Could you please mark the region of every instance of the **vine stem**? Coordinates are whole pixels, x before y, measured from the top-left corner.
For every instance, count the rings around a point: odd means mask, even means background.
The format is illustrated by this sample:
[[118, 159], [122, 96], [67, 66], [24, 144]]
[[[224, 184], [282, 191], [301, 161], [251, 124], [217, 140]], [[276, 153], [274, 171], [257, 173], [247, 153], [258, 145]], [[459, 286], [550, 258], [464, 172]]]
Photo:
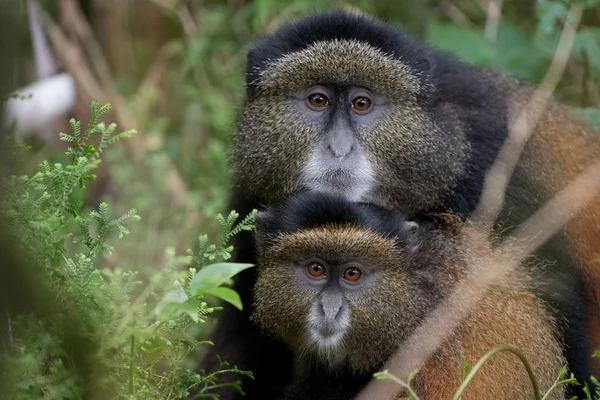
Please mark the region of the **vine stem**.
[[134, 369], [134, 363], [135, 341], [135, 336], [131, 335], [130, 346], [130, 358], [129, 375], [130, 373], [129, 380], [129, 393], [132, 397], [135, 393], [135, 385], [134, 380], [135, 376]]
[[406, 383], [398, 378], [391, 374], [390, 374], [388, 370], [383, 371], [373, 375], [378, 379], [389, 379], [395, 382], [405, 389], [410, 397], [409, 396], [410, 400], [420, 400], [419, 396], [417, 395], [415, 391], [411, 388], [410, 383], [418, 371], [415, 371], [409, 376], [408, 383]]
[[565, 384], [573, 383], [573, 380], [571, 379], [562, 379], [564, 380], [559, 380], [555, 381], [553, 385], [551, 386], [543, 397], [542, 400], [547, 400], [550, 394], [559, 386]]
[[451, 400], [459, 400], [467, 386], [482, 366], [488, 360], [496, 353], [503, 351], [507, 351], [512, 353], [518, 357], [525, 367], [533, 388], [534, 396], [535, 400], [542, 400], [539, 389], [539, 386], [530, 364], [524, 354], [518, 349], [509, 345], [503, 345], [496, 347], [489, 351], [482, 357], [479, 360], [471, 370]]

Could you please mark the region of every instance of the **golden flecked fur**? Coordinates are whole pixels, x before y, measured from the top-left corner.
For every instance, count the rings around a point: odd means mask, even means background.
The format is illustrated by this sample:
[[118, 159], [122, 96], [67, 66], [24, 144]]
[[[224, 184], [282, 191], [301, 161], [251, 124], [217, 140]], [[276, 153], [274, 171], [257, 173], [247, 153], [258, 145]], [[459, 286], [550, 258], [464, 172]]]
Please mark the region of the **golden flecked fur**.
[[[520, 160], [519, 168], [538, 172], [530, 176], [536, 188], [550, 198], [566, 187], [589, 166], [600, 159], [600, 133], [592, 131], [589, 126], [560, 104], [550, 101], [536, 126]], [[595, 199], [581, 212], [569, 221], [565, 228], [568, 249], [575, 259], [583, 275], [591, 311], [588, 317], [588, 336], [592, 350], [600, 348], [600, 286], [600, 264], [594, 261], [600, 251], [600, 195], [596, 195]], [[512, 114], [514, 119], [523, 109], [532, 94], [530, 90], [515, 90], [513, 110]], [[600, 376], [600, 360], [593, 358], [593, 375]], [[572, 288], [555, 285], [552, 289], [557, 292], [566, 292]], [[511, 203], [501, 218], [510, 219], [510, 209], [516, 205]]]
[[[288, 91], [292, 92], [297, 90], [326, 82], [332, 85], [346, 86], [357, 85], [362, 79], [365, 86], [378, 93], [393, 94], [395, 100], [409, 100], [422, 90], [419, 83], [410, 67], [404, 63], [364, 43], [354, 40], [337, 40], [328, 42], [318, 42], [304, 50], [284, 56], [274, 62], [261, 72], [261, 78], [258, 84], [264, 95], [274, 92]], [[374, 72], [378, 75], [385, 75], [389, 77], [383, 81], [375, 79]], [[319, 60], [327, 63], [326, 68]]]
[[[356, 299], [348, 298], [351, 314], [351, 330], [344, 343], [354, 344], [345, 348], [348, 353], [346, 364], [354, 373], [376, 373], [427, 314], [449, 294], [460, 278], [468, 277], [474, 263], [506, 259], [499, 253], [495, 255], [485, 228], [470, 223], [457, 228], [455, 219], [449, 229], [432, 228], [419, 234], [419, 248], [414, 251], [398, 247], [394, 239], [384, 238], [368, 229], [351, 225], [329, 225], [270, 238], [269, 245], [261, 242], [259, 276], [254, 293], [255, 319], [265, 331], [283, 340], [295, 354], [296, 377], [314, 361], [304, 347], [303, 326], [311, 301], [294, 280], [294, 263], [313, 257], [343, 261], [358, 260], [364, 265], [372, 265], [379, 277], [367, 294]], [[543, 390], [547, 390], [553, 383], [559, 370], [565, 363], [560, 346], [553, 335], [555, 326], [543, 303], [527, 290], [528, 280], [521, 267], [488, 290], [472, 311], [452, 333], [416, 377], [413, 385], [421, 399], [442, 400], [451, 398], [461, 382], [461, 355], [471, 365], [495, 346], [506, 344], [520, 348], [529, 360]], [[463, 396], [465, 400], [493, 399], [530, 399], [531, 386], [524, 368], [513, 354], [498, 353], [484, 365]], [[429, 297], [438, 290], [423, 290], [423, 280], [439, 289], [439, 294]], [[557, 399], [564, 398], [564, 391], [559, 387], [550, 398]]]

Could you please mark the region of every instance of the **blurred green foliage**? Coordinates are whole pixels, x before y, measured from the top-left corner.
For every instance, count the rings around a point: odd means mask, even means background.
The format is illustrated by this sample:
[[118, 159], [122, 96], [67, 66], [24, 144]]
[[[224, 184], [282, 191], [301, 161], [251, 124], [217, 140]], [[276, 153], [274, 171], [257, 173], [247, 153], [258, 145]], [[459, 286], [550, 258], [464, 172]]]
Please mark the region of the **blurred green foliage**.
[[[205, 295], [215, 296], [241, 309], [243, 305], [235, 291], [222, 285], [228, 284], [233, 276], [253, 265], [221, 262], [230, 258], [233, 248], [227, 243], [236, 233], [253, 229], [254, 212], [238, 223], [239, 214], [233, 211], [226, 218], [218, 214], [217, 219], [222, 229], [221, 240], [212, 245], [206, 235], [200, 236], [197, 251], [188, 250], [189, 257], [176, 256], [172, 249], [166, 249], [166, 263], [151, 273], [147, 282], [139, 280], [137, 271], [104, 268], [101, 256], [113, 254], [112, 236], [122, 237], [129, 235], [128, 225], [141, 220], [134, 208], [113, 219], [108, 205], [103, 202], [96, 209], [84, 210], [82, 198], [89, 183], [93, 181], [104, 150], [118, 141], [129, 137], [135, 132], [129, 131], [114, 135], [116, 124], [106, 125], [99, 120], [110, 108], [93, 102], [89, 126], [82, 131], [81, 123], [71, 119], [72, 134], [61, 133], [61, 139], [71, 144], [65, 152], [70, 162], [65, 164], [43, 161], [32, 175], [13, 176], [0, 182], [5, 191], [0, 202], [1, 225], [17, 237], [11, 245], [36, 268], [34, 283], [48, 290], [47, 299], [60, 309], [49, 315], [33, 311], [15, 312], [9, 302], [4, 310], [9, 329], [9, 346], [0, 355], [0, 397], [14, 399], [49, 398], [72, 399], [84, 398], [173, 399], [188, 396], [191, 388], [196, 388], [206, 397], [214, 387], [223, 386], [217, 379], [223, 373], [251, 374], [222, 363], [217, 370], [200, 373], [182, 367], [182, 360], [194, 354], [201, 342], [187, 336], [190, 326], [205, 322], [205, 317], [216, 310], [203, 301]], [[18, 287], [25, 286], [25, 280], [16, 280], [11, 283]], [[91, 142], [92, 135], [99, 135], [98, 145], [94, 146]], [[239, 380], [227, 385], [240, 388]], [[192, 264], [187, 273], [182, 267]], [[17, 148], [13, 156], [22, 156]], [[78, 341], [66, 339], [74, 335]]]

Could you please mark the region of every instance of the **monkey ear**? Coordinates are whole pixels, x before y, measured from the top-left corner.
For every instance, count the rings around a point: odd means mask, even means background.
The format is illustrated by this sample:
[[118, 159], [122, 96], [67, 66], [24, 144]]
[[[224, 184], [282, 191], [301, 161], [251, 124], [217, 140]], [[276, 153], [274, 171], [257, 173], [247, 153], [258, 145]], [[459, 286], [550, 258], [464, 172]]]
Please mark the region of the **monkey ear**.
[[432, 55], [429, 51], [425, 51], [419, 67], [422, 72], [419, 76], [420, 88], [418, 99], [424, 105], [429, 105], [431, 100], [434, 96], [435, 89], [436, 85], [435, 79], [436, 67], [435, 62]]
[[419, 227], [419, 224], [415, 221], [406, 221], [406, 226], [408, 231], [412, 234], [416, 233]]
[[271, 219], [271, 212], [263, 209], [264, 210], [258, 210], [255, 217], [255, 223], [257, 228], [265, 223], [265, 221], [269, 220], [270, 217]]
[[404, 228], [406, 233], [404, 243], [402, 243], [403, 247], [407, 249], [411, 252], [414, 252], [418, 250], [420, 246], [420, 242], [418, 239], [419, 234], [419, 230], [421, 227], [419, 223], [415, 221], [405, 221], [405, 225]]
[[257, 248], [258, 252], [263, 252], [266, 247], [273, 244], [273, 234], [274, 226], [276, 222], [275, 218], [276, 218], [275, 212], [271, 209], [267, 208], [267, 209], [258, 211], [255, 218], [255, 241]]

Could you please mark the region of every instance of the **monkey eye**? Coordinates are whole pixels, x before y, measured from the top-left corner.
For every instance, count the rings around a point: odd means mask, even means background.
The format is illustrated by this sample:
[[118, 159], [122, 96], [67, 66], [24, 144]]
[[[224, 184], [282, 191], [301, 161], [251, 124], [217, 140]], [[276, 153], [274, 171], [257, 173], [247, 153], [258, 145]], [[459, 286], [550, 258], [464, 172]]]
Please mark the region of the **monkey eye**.
[[362, 273], [362, 272], [359, 268], [353, 267], [349, 267], [344, 270], [343, 275], [344, 279], [348, 280], [349, 281], [356, 281], [361, 277]]
[[315, 93], [310, 95], [307, 99], [308, 104], [311, 108], [315, 110], [320, 111], [326, 108], [329, 104], [329, 100], [327, 96], [323, 94], [319, 93]]
[[322, 276], [325, 272], [325, 267], [323, 264], [316, 262], [312, 262], [307, 265], [307, 270], [310, 275], [317, 277]]
[[364, 96], [359, 96], [355, 98], [354, 98], [351, 103], [354, 110], [358, 111], [360, 113], [365, 113], [370, 110], [371, 106], [371, 100], [368, 98]]

